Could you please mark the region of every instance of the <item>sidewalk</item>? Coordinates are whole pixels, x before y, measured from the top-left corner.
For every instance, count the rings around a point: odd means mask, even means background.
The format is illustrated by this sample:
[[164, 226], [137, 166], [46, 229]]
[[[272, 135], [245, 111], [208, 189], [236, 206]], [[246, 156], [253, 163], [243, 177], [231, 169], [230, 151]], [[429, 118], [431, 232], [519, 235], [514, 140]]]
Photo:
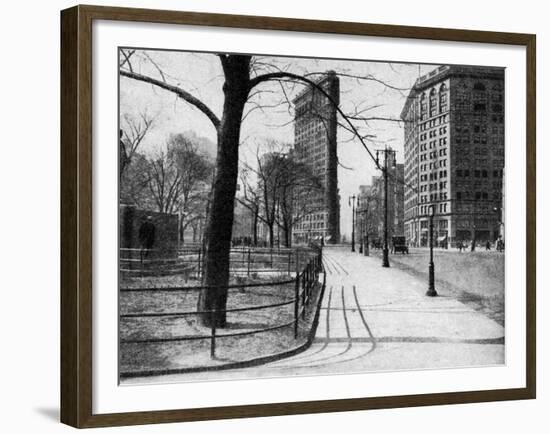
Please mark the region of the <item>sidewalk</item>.
[[449, 296], [425, 297], [428, 283], [394, 267], [390, 268], [382, 268], [379, 257], [366, 257], [346, 252], [342, 247], [332, 251], [327, 248], [325, 255], [327, 265], [327, 287], [345, 286], [347, 294], [355, 286], [359, 307], [364, 314], [374, 335], [379, 340], [399, 337], [409, 341], [430, 338], [442, 341], [449, 340], [466, 342], [500, 338], [504, 337], [504, 329], [500, 325]]

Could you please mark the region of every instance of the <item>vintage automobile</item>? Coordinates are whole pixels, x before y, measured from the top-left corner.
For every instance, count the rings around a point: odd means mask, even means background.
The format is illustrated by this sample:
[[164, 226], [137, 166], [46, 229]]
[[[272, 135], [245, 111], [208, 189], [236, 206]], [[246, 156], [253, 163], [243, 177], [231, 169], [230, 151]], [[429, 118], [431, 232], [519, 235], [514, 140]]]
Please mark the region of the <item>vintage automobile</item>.
[[406, 240], [405, 236], [393, 236], [392, 239], [392, 253], [396, 253], [409, 254], [409, 249]]

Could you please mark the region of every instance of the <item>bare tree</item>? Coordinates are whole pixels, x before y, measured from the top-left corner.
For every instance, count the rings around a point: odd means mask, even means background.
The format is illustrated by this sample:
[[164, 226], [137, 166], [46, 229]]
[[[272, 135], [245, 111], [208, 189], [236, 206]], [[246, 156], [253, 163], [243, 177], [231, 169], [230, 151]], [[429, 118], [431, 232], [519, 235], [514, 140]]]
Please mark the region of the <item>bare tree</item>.
[[278, 204], [277, 223], [283, 230], [285, 247], [291, 247], [292, 241], [292, 233], [295, 226], [302, 221], [315, 210], [311, 208], [310, 202], [304, 199], [313, 194], [324, 193], [324, 186], [322, 181], [319, 177], [314, 175], [310, 167], [303, 163], [296, 161], [293, 156], [281, 161], [282, 165], [280, 170], [283, 175], [281, 178], [282, 181], [278, 187]]
[[152, 210], [157, 209], [154, 203], [149, 189], [150, 179], [149, 173], [150, 167], [150, 161], [146, 156], [136, 151], [132, 158], [132, 162], [126, 166], [125, 171], [121, 174], [120, 185], [120, 202], [126, 204], [133, 205], [141, 209]]
[[148, 186], [155, 205], [158, 212], [173, 214], [177, 211], [179, 204], [182, 188], [181, 182], [182, 178], [181, 172], [177, 170], [177, 167], [173, 158], [171, 158], [168, 152], [163, 150], [158, 152], [158, 155], [149, 161], [148, 172], [149, 182]]
[[[263, 219], [268, 228], [269, 236], [269, 243], [270, 247], [274, 247], [274, 230], [277, 219], [280, 195], [280, 190], [284, 183], [286, 161], [288, 154], [281, 152], [272, 151], [259, 155], [259, 147], [256, 156], [256, 164], [257, 162], [256, 174], [258, 178], [258, 186], [261, 196], [261, 202], [263, 206]], [[268, 145], [271, 150], [278, 146], [274, 141]]]
[[143, 112], [136, 116], [126, 114], [122, 116], [121, 125], [119, 145], [120, 146], [119, 155], [119, 176], [121, 178], [129, 164], [130, 164], [140, 145], [153, 124], [153, 118], [146, 113], [148, 112]]
[[178, 189], [177, 210], [180, 216], [180, 239], [183, 239], [183, 233], [189, 225], [193, 226], [200, 219], [204, 217], [207, 199], [213, 168], [208, 156], [201, 152], [197, 144], [183, 134], [177, 134], [170, 137], [167, 144], [168, 156], [175, 164], [175, 168], [179, 175], [178, 179], [180, 184]]
[[256, 180], [251, 180], [251, 175], [252, 171], [246, 167], [240, 171], [240, 175], [243, 194], [243, 198], [239, 201], [252, 213], [252, 242], [255, 247], [258, 243], [258, 226], [261, 218], [260, 214], [261, 210], [261, 189], [259, 188]]

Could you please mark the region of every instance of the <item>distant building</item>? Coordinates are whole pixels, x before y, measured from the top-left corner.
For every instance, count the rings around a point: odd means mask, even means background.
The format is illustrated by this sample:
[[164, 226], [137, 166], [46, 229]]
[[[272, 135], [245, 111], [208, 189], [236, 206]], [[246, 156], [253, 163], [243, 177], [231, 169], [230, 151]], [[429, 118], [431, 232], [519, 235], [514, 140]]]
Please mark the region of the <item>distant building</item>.
[[[295, 107], [295, 131], [294, 154], [298, 162], [306, 164], [312, 170], [313, 174], [323, 180], [324, 192], [303, 194], [298, 198], [311, 210], [293, 229], [293, 236], [294, 242], [306, 242], [310, 240], [318, 240], [323, 236], [326, 243], [338, 243], [340, 239], [340, 203], [338, 190], [337, 167], [337, 112], [336, 107], [323, 92], [314, 87], [308, 87], [293, 100]], [[337, 105], [339, 101], [339, 80], [334, 71], [330, 71], [316, 82], [325, 91]]]
[[[357, 220], [356, 233], [361, 234], [362, 229], [364, 234], [368, 234], [371, 240], [383, 240], [384, 230], [384, 175], [372, 177], [371, 185], [360, 185], [357, 202], [358, 216]], [[398, 164], [392, 160], [388, 162], [388, 242], [391, 243], [391, 237], [395, 235], [404, 235], [404, 191], [403, 164]]]
[[504, 158], [504, 72], [503, 68], [450, 66], [442, 66], [418, 79], [410, 93], [401, 114], [404, 123], [405, 181], [405, 234], [412, 245], [428, 245], [429, 211], [433, 207], [434, 213], [434, 229], [438, 242], [442, 244], [475, 240], [480, 241], [497, 239], [500, 230], [499, 211], [502, 207]]
[[393, 235], [404, 235], [405, 231], [404, 220], [404, 164], [397, 163], [393, 171], [393, 179], [391, 179], [389, 185], [392, 191], [394, 212], [393, 213]]
[[373, 194], [373, 189], [371, 185], [359, 185], [359, 192], [357, 196], [357, 215], [355, 232], [356, 231], [358, 241], [367, 236], [372, 240], [378, 237], [378, 226], [379, 222], [377, 198]]

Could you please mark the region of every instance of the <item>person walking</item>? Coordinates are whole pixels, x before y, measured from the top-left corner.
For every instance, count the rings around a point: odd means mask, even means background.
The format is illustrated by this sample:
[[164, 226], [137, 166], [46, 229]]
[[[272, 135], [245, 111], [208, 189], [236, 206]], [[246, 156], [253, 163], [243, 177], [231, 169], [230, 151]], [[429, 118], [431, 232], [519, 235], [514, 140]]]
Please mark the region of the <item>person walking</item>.
[[486, 242], [486, 251], [492, 250], [491, 249], [491, 243], [488, 239]]
[[155, 236], [156, 228], [152, 220], [152, 216], [147, 216], [147, 218], [141, 225], [139, 229], [138, 236], [140, 243], [141, 250], [140, 251], [140, 255], [141, 263], [147, 257], [154, 244], [155, 240]]

